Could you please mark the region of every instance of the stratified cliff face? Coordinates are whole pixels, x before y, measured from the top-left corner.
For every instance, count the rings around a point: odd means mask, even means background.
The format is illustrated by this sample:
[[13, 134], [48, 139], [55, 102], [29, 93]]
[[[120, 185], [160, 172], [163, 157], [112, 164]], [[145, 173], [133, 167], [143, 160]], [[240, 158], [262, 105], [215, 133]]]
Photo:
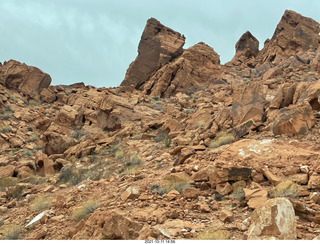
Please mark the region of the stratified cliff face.
[[138, 55], [134, 61], [130, 65], [126, 73], [126, 76], [120, 86], [132, 86], [138, 89], [145, 82], [160, 68], [166, 64], [182, 54], [183, 50], [182, 48], [185, 42], [185, 37], [179, 33], [168, 28], [161, 24], [157, 19], [151, 18], [147, 22], [140, 41], [138, 49]]

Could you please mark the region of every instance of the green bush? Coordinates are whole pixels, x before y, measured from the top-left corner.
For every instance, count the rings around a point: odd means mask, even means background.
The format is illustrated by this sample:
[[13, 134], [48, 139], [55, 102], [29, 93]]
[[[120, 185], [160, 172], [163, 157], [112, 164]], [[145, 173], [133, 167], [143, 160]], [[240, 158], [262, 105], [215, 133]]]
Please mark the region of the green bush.
[[222, 145], [226, 145], [230, 143], [235, 140], [235, 138], [232, 134], [224, 132], [220, 132], [216, 135], [215, 139], [212, 140], [209, 146], [209, 148], [216, 148], [222, 146]]

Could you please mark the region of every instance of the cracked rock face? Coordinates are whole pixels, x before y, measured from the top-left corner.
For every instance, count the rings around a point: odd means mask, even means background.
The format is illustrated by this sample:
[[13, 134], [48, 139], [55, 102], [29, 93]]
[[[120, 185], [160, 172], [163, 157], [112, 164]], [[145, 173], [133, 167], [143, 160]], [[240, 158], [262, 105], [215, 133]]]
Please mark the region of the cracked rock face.
[[271, 39], [266, 41], [263, 49], [259, 53], [257, 57], [257, 62], [260, 63], [270, 62], [273, 63], [278, 63], [295, 54], [301, 51], [313, 50], [313, 51], [317, 49], [319, 45], [319, 32], [320, 30], [319, 23], [311, 18], [305, 17], [293, 11], [286, 10], [279, 23]]
[[251, 217], [252, 224], [251, 225], [248, 232], [249, 233], [248, 238], [250, 240], [258, 239], [263, 240], [289, 240], [296, 239], [296, 231], [295, 214], [294, 209], [291, 203], [288, 199], [284, 198], [276, 198], [269, 200], [263, 205], [256, 209], [253, 213]]
[[164, 65], [171, 61], [175, 58], [181, 55], [183, 51], [183, 46], [185, 42], [185, 37], [179, 33], [173, 30], [162, 25], [157, 19], [151, 18], [147, 22], [140, 41], [138, 49], [138, 55], [134, 61], [132, 62], [127, 70], [126, 74], [121, 86], [132, 86], [135, 88], [139, 88], [150, 77], [159, 69]]

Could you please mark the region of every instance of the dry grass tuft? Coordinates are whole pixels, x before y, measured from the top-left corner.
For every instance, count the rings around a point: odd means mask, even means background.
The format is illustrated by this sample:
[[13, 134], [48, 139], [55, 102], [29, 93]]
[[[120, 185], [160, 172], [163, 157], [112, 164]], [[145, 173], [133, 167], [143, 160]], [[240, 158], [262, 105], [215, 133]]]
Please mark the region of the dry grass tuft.
[[52, 204], [52, 198], [49, 197], [45, 195], [41, 195], [37, 197], [31, 202], [30, 207], [32, 211], [41, 211], [50, 208]]
[[88, 216], [92, 213], [98, 208], [100, 207], [100, 203], [98, 201], [94, 200], [89, 200], [83, 203], [82, 203], [76, 207], [74, 209], [72, 212], [73, 219], [77, 222], [81, 221], [83, 219], [87, 219]]

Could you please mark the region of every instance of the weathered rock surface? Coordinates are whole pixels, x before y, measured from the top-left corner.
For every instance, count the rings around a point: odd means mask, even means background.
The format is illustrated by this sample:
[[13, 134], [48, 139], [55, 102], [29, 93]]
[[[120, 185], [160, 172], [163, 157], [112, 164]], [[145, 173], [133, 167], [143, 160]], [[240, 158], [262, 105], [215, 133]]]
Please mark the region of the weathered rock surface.
[[309, 50], [316, 50], [319, 46], [319, 34], [318, 36], [320, 30], [319, 23], [314, 20], [310, 18], [305, 17], [295, 12], [290, 10], [286, 10], [279, 23], [276, 28], [271, 40], [266, 41], [263, 49], [258, 53], [257, 58], [257, 63], [266, 63], [264, 62], [278, 63], [300, 52], [305, 52]]
[[50, 85], [51, 81], [51, 76], [43, 72], [39, 69], [35, 67], [24, 64], [14, 60], [10, 60], [4, 63], [0, 68], [0, 83], [5, 86], [11, 89], [14, 89], [23, 93], [24, 94], [37, 99], [39, 98], [39, 94], [42, 89], [46, 88]]
[[184, 92], [191, 93], [201, 86], [211, 83], [218, 79], [222, 72], [219, 68], [220, 60], [219, 55], [210, 47], [204, 43], [199, 43], [184, 51], [182, 55], [173, 61], [164, 66], [155, 73], [146, 83], [144, 87], [144, 93], [153, 96], [163, 96], [168, 97], [181, 91]]
[[251, 225], [248, 231], [248, 239], [251, 240], [257, 239], [262, 240], [289, 240], [296, 239], [296, 230], [295, 215], [293, 207], [290, 201], [285, 198], [276, 198], [274, 199], [268, 200], [265, 204], [258, 208], [252, 213], [251, 218]]
[[145, 82], [160, 68], [164, 65], [171, 61], [175, 58], [182, 54], [183, 49], [182, 48], [185, 42], [185, 37], [179, 33], [173, 30], [162, 25], [157, 19], [152, 18], [148, 20], [142, 35], [141, 38], [138, 49], [138, 55], [136, 59], [130, 65], [126, 73], [126, 76], [120, 86], [129, 86], [131, 85], [135, 88], [139, 88]]
[[225, 64], [228, 66], [241, 66], [245, 68], [246, 67], [252, 67], [252, 64], [259, 51], [259, 41], [248, 31], [242, 35], [235, 45], [236, 53], [232, 60], [229, 62]]

